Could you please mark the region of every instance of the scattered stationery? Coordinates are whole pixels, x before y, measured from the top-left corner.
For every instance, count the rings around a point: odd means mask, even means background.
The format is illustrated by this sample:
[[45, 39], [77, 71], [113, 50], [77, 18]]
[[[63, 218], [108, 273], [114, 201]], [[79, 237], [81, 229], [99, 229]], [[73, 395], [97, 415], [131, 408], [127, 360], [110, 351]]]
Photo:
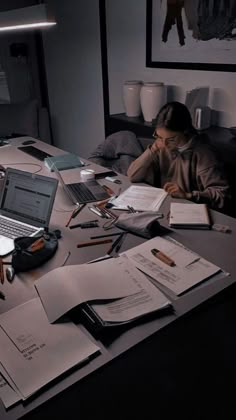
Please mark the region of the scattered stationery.
[[[165, 290], [169, 290], [176, 295], [180, 295], [201, 282], [221, 271], [220, 267], [217, 266], [206, 260], [197, 254], [170, 240], [168, 240], [162, 237], [156, 237], [148, 241], [127, 251], [122, 254], [126, 255], [136, 267], [156, 281], [158, 285], [163, 285]], [[158, 250], [170, 260], [175, 264], [167, 263], [168, 259], [158, 258], [151, 250]]]
[[76, 155], [71, 153], [67, 153], [67, 154], [60, 155], [48, 157], [44, 159], [44, 163], [47, 168], [51, 171], [54, 171], [56, 165], [56, 169], [60, 171], [70, 169], [81, 167], [85, 165], [83, 161]]
[[169, 223], [170, 227], [175, 228], [201, 229], [210, 229], [211, 225], [210, 220], [208, 209], [206, 204], [186, 203], [182, 203], [172, 202], [170, 205], [170, 214]]
[[0, 358], [1, 362], [0, 369], [1, 374], [5, 377], [4, 373], [8, 373], [7, 374], [15, 385], [15, 390], [21, 399], [25, 400], [51, 381], [72, 368], [86, 361], [89, 361], [89, 358], [100, 350], [82, 331], [79, 327], [68, 321], [51, 325], [48, 320], [39, 298], [35, 298], [0, 315]]
[[129, 187], [122, 193], [117, 197], [113, 199], [112, 198], [110, 202], [115, 208], [128, 210], [128, 206], [132, 208], [137, 211], [144, 211], [148, 210], [153, 211], [158, 211], [160, 207], [167, 195], [167, 193], [162, 189], [157, 188], [149, 186], [139, 186], [133, 185]]

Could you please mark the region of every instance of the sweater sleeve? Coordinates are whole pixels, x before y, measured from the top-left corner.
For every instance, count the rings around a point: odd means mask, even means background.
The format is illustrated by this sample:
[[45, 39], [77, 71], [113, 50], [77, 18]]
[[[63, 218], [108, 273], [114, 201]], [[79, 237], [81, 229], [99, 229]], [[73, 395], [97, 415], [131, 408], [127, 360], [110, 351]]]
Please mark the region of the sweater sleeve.
[[159, 162], [158, 153], [151, 150], [151, 146], [147, 146], [149, 147], [135, 160], [131, 164], [128, 169], [127, 174], [131, 182], [135, 183], [138, 182], [145, 182], [151, 185], [155, 185], [157, 178], [159, 174]]
[[227, 180], [224, 174], [224, 172], [214, 153], [210, 152], [206, 150], [204, 156], [204, 164], [201, 162], [198, 163], [197, 168], [197, 172], [196, 176], [197, 178], [198, 190], [192, 192], [193, 200], [197, 202], [205, 202], [211, 207], [215, 209], [224, 209], [229, 204], [231, 197], [230, 188]]

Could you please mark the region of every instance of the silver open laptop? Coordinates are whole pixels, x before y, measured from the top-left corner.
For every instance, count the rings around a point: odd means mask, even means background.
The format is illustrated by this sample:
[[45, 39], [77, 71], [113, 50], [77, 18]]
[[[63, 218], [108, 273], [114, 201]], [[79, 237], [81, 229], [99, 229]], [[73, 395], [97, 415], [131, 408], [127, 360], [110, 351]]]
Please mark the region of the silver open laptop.
[[56, 179], [11, 168], [7, 168], [3, 187], [0, 200], [0, 256], [6, 255], [14, 249], [14, 238], [22, 236], [34, 236], [41, 230], [48, 227], [50, 219], [58, 182]]
[[101, 201], [110, 197], [103, 187], [95, 180], [88, 181], [69, 184], [65, 184], [65, 183], [61, 175], [59, 170], [54, 165], [54, 170], [56, 175], [60, 181], [63, 188], [66, 193], [73, 203], [78, 206], [82, 204], [88, 203], [90, 202]]

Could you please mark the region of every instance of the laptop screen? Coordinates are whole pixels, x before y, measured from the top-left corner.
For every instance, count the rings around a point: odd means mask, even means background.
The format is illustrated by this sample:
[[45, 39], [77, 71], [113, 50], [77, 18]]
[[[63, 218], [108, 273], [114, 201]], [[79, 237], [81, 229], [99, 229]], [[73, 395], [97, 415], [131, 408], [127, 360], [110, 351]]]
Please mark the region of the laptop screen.
[[7, 168], [1, 199], [1, 214], [3, 215], [25, 223], [31, 224], [37, 227], [48, 227], [56, 192], [58, 182], [56, 179], [44, 176], [10, 168]]

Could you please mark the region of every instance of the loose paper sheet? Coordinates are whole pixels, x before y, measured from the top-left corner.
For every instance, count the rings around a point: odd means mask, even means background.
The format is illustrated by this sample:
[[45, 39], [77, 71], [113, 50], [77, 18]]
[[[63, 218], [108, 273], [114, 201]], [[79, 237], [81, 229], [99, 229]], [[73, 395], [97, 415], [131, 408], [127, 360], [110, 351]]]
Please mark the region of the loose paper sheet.
[[[198, 255], [164, 238], [156, 237], [144, 243], [125, 252], [124, 253], [132, 262], [135, 266], [150, 276], [159, 283], [169, 289], [177, 295], [179, 295], [200, 282], [218, 272], [222, 269], [219, 267], [202, 258]], [[151, 251], [153, 248], [160, 250], [174, 260], [176, 265], [172, 267], [161, 261], [159, 259], [152, 255]]]
[[39, 298], [35, 298], [5, 313], [0, 316], [0, 359], [3, 366], [25, 399], [55, 378], [59, 376], [71, 368], [88, 359], [92, 354], [96, 353], [99, 349], [80, 329], [71, 322], [66, 322], [54, 325], [49, 323], [46, 315]]
[[123, 209], [127, 209], [127, 206], [131, 206], [136, 210], [145, 211], [149, 210], [150, 211], [159, 211], [160, 207], [167, 195], [167, 193], [162, 189], [146, 186], [140, 186], [132, 185], [111, 202], [114, 206], [114, 208]]
[[53, 322], [71, 309], [80, 304], [85, 302], [98, 300], [122, 298], [138, 292], [140, 287], [132, 280], [136, 276], [136, 271], [133, 266], [127, 258], [121, 258], [109, 259], [95, 263], [60, 267], [48, 273], [39, 279], [35, 284], [35, 286], [38, 292], [50, 322]]

